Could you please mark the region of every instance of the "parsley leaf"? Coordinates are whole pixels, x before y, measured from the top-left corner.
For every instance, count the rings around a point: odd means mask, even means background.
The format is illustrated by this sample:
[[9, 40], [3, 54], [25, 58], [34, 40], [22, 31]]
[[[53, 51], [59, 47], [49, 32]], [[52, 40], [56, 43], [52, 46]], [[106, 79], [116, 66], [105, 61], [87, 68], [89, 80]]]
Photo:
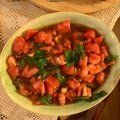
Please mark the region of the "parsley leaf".
[[112, 62], [110, 61], [116, 60], [117, 56], [110, 55], [106, 58], [105, 59], [105, 63]]
[[61, 84], [64, 84], [66, 81], [65, 77], [61, 74], [60, 69], [55, 69], [55, 71], [57, 75], [57, 77]]
[[93, 94], [92, 97], [83, 96], [77, 97], [74, 99], [75, 102], [82, 101], [92, 102], [106, 95], [107, 93], [106, 92], [102, 90], [103, 91], [101, 91], [98, 93]]
[[43, 67], [44, 68], [40, 68], [36, 75], [38, 76], [42, 76], [41, 77], [42, 80], [46, 78], [50, 73], [47, 68]]
[[34, 64], [35, 66], [35, 61], [33, 57], [26, 56], [25, 55], [22, 59], [17, 62], [18, 66], [22, 69], [27, 65], [33, 66]]
[[67, 66], [71, 66], [75, 64], [75, 63], [78, 59], [78, 57], [75, 51], [67, 50], [66, 51], [65, 49], [64, 54], [67, 64]]
[[77, 45], [76, 47], [76, 51], [80, 58], [84, 59], [85, 54], [84, 45]]
[[48, 105], [52, 102], [51, 101], [52, 97], [50, 96], [44, 95], [46, 96], [41, 96], [39, 99], [41, 103]]
[[43, 66], [47, 65], [47, 59], [44, 52], [40, 50], [36, 50], [34, 57], [36, 65], [39, 67], [45, 67]]

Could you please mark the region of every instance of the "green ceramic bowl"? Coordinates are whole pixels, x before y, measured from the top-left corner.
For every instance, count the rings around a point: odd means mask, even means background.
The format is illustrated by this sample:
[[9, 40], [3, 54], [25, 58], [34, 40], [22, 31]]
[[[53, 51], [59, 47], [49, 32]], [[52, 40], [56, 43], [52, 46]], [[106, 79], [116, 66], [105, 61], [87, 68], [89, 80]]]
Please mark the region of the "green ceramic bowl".
[[[108, 27], [98, 20], [89, 16], [82, 14], [78, 13], [66, 12], [57, 12], [55, 13], [54, 13], [42, 16], [35, 19], [19, 29], [17, 32], [12, 35], [12, 36], [5, 45], [0, 57], [0, 68], [1, 80], [2, 84], [10, 98], [21, 107], [22, 107], [36, 113], [48, 115], [59, 115], [61, 116], [73, 114], [82, 112], [98, 104], [110, 94], [117, 84], [119, 80], [120, 74], [120, 46], [119, 42], [117, 38], [114, 34]], [[38, 106], [32, 105], [31, 101], [22, 96], [17, 93], [15, 87], [14, 87], [8, 74], [6, 71], [7, 66], [6, 64], [6, 60], [7, 56], [11, 53], [11, 47], [14, 40], [17, 36], [19, 36], [25, 31], [30, 28], [38, 28], [55, 24], [64, 20], [67, 19], [68, 19], [73, 23], [81, 24], [95, 29], [102, 35], [103, 35], [105, 39], [105, 43], [109, 46], [111, 54], [116, 55], [118, 55], [117, 59], [117, 63], [111, 67], [109, 74], [105, 82], [96, 92], [98, 92], [102, 90], [106, 91], [108, 94], [104, 97], [92, 102], [87, 102], [83, 101], [66, 105], [62, 106], [52, 105], [47, 105], [49, 106], [44, 105]]]

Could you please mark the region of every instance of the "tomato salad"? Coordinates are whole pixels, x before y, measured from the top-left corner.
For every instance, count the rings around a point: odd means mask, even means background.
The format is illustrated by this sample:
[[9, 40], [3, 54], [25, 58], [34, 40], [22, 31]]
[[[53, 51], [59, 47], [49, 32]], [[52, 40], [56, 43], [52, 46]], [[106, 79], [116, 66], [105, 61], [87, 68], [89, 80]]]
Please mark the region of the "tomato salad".
[[105, 80], [107, 76], [110, 66], [116, 63], [116, 57], [111, 55], [107, 46], [104, 42], [104, 37], [97, 32], [96, 30], [85, 26], [72, 24], [68, 19], [57, 24], [46, 27], [39, 29], [29, 29], [22, 35], [17, 37], [14, 41], [12, 45], [12, 53], [8, 57], [6, 61], [8, 66], [7, 71], [12, 81], [15, 86], [18, 93], [32, 101], [33, 104], [37, 105], [46, 104], [46, 105], [51, 104], [65, 105], [66, 104], [72, 103], [76, 100], [86, 100], [97, 99], [102, 93], [102, 97], [106, 93], [103, 91], [95, 96], [93, 93]]

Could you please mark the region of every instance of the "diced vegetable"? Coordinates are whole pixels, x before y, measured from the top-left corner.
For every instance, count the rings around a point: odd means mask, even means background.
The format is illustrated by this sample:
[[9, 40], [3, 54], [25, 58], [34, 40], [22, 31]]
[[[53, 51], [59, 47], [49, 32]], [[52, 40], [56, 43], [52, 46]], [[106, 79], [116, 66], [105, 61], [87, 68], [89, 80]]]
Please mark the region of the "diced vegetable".
[[65, 50], [64, 55], [68, 66], [70, 66], [74, 65], [78, 58], [78, 57], [75, 51]]
[[48, 96], [44, 95], [46, 96], [41, 96], [39, 99], [41, 103], [48, 105], [52, 102], [51, 101], [52, 97]]

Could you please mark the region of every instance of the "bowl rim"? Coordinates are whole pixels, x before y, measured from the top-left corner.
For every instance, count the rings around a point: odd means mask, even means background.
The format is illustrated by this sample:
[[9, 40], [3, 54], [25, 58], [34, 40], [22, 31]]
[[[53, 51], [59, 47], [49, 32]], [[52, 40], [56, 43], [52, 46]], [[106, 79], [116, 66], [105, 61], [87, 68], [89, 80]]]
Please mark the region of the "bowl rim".
[[[1, 75], [2, 85], [9, 97], [17, 104], [21, 107], [33, 112], [36, 113], [48, 115], [57, 115], [62, 116], [74, 114], [81, 112], [82, 112], [89, 109], [93, 107], [105, 99], [112, 91], [117, 84], [119, 80], [118, 80], [120, 77], [120, 71], [118, 75], [117, 74], [117, 79], [116, 79], [113, 87], [106, 96], [103, 97], [89, 104], [89, 103], [82, 101], [82, 104], [85, 104], [88, 105], [87, 108], [83, 105], [82, 107], [83, 107], [82, 109], [78, 108], [75, 108], [81, 104], [77, 103], [72, 104], [63, 106], [52, 106], [52, 109], [50, 104], [50, 106], [32, 106], [23, 104], [17, 100], [16, 99], [14, 96], [15, 95], [10, 94], [10, 91], [7, 89], [5, 84], [6, 84], [3, 74], [3, 69], [1, 66], [0, 71]], [[63, 16], [65, 17], [71, 18], [71, 20], [75, 20], [77, 19], [73, 17], [75, 16], [79, 18], [81, 18], [90, 19], [85, 21], [94, 21], [98, 23], [104, 27], [109, 33], [110, 31], [111, 37], [113, 37], [114, 38], [117, 45], [118, 51], [120, 54], [120, 45], [117, 38], [113, 32], [102, 22], [96, 18], [93, 17], [82, 13], [70, 12], [54, 12], [56, 13], [51, 13], [44, 15], [43, 15], [32, 20], [28, 23], [24, 25], [24, 26], [20, 28], [9, 38], [2, 51], [0, 55], [0, 64], [2, 65], [3, 60], [2, 59], [2, 58], [5, 53], [5, 50], [10, 43], [11, 42], [11, 44], [18, 34], [19, 35], [29, 28], [30, 25], [35, 26], [32, 24], [37, 22], [39, 21], [43, 22], [42, 21], [49, 18], [50, 19], [54, 19], [57, 17], [55, 16], [60, 17], [60, 21], [61, 20]], [[70, 107], [74, 107], [74, 109], [70, 110]], [[22, 98], [18, 95], [17, 97], [18, 97]], [[56, 24], [49, 22], [52, 24]], [[41, 110], [45, 108], [45, 110]], [[72, 17], [70, 16], [73, 15]], [[120, 56], [119, 59], [120, 61]], [[58, 110], [59, 112], [56, 111]], [[57, 21], [56, 23], [58, 23]], [[12, 42], [10, 41], [12, 40]], [[24, 97], [23, 95], [22, 97]], [[63, 110], [64, 109], [66, 110]], [[49, 110], [51, 111], [48, 111]]]

